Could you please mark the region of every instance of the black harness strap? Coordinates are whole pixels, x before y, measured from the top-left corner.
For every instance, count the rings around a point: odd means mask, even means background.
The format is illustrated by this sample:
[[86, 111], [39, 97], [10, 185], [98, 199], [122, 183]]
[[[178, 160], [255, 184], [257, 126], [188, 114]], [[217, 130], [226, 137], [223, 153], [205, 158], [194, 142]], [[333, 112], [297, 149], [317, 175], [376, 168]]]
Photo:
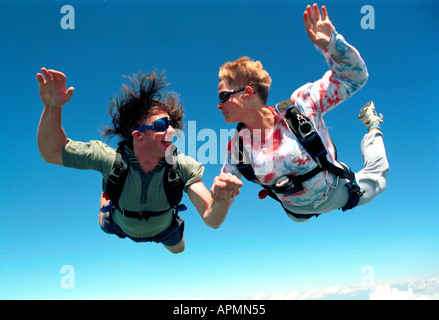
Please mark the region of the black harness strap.
[[[294, 194], [303, 190], [302, 183], [312, 178], [321, 172], [327, 171], [335, 176], [349, 181], [346, 185], [349, 190], [349, 203], [341, 209], [345, 211], [354, 207], [358, 204], [360, 198], [364, 193], [357, 184], [354, 172], [344, 164], [340, 163], [343, 168], [340, 168], [329, 161], [327, 157], [328, 153], [321, 138], [309, 118], [302, 114], [296, 106], [288, 99], [277, 104], [275, 108], [279, 112], [286, 111], [285, 119], [289, 127], [304, 148], [317, 164], [313, 170], [301, 175], [289, 175], [285, 176], [285, 181], [280, 185], [264, 185], [259, 182], [255, 174], [248, 156], [246, 157], [242, 139], [239, 135], [239, 131], [243, 128], [244, 123], [238, 123], [235, 139], [238, 143], [238, 159], [237, 168], [246, 179], [259, 184], [265, 189], [272, 198], [282, 203], [275, 194]], [[301, 219], [311, 217], [314, 215], [298, 215], [284, 208], [290, 214]]]
[[105, 192], [111, 200], [113, 205], [117, 207], [119, 206], [119, 201], [122, 191], [128, 172], [128, 165], [125, 156], [124, 148], [128, 141], [122, 140], [118, 145], [116, 152], [116, 158], [113, 167], [112, 171], [106, 182], [105, 189], [104, 187]]
[[178, 169], [178, 163], [171, 164], [173, 165], [168, 165], [165, 171], [163, 180], [165, 192], [169, 203], [172, 207], [176, 208], [182, 200], [184, 187], [184, 182], [181, 178]]
[[119, 206], [118, 208], [121, 212], [122, 216], [128, 217], [131, 218], [136, 218], [140, 220], [144, 219], [147, 220], [151, 217], [159, 216], [169, 211], [170, 208], [166, 210], [160, 211], [142, 211], [136, 212], [138, 211], [132, 211], [126, 210], [122, 208]]
[[[119, 204], [119, 201], [129, 169], [127, 160], [125, 154], [125, 148], [127, 141], [125, 140], [120, 142], [116, 152], [116, 156], [112, 171], [105, 184], [104, 191], [108, 196], [111, 201], [112, 206], [111, 211], [115, 208], [119, 209], [122, 215], [131, 218], [135, 218], [148, 220], [151, 217], [162, 215], [167, 212], [172, 208], [174, 208], [174, 218], [178, 216], [178, 211], [183, 211], [187, 209], [183, 204], [179, 205], [183, 197], [184, 181], [182, 180], [178, 170], [179, 166], [177, 161], [171, 164], [167, 163], [163, 178], [163, 182], [166, 196], [171, 208], [161, 211], [132, 211], [121, 208]], [[174, 159], [177, 155], [177, 151], [175, 148], [174, 153]]]

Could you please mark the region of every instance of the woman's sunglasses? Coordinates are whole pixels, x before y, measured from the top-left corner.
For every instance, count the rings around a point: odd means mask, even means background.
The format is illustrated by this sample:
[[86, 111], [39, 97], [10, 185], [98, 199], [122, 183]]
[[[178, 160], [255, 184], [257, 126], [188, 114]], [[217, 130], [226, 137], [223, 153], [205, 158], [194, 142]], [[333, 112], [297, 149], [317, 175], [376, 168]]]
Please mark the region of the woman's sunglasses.
[[156, 120], [150, 125], [145, 125], [137, 128], [132, 131], [132, 133], [135, 131], [141, 131], [152, 130], [155, 132], [164, 132], [169, 128], [167, 127], [172, 126], [172, 122], [171, 118], [165, 117]]
[[220, 92], [219, 95], [219, 99], [221, 103], [225, 103], [230, 97], [232, 94], [240, 92], [246, 89], [245, 88], [245, 87], [240, 89], [229, 91]]

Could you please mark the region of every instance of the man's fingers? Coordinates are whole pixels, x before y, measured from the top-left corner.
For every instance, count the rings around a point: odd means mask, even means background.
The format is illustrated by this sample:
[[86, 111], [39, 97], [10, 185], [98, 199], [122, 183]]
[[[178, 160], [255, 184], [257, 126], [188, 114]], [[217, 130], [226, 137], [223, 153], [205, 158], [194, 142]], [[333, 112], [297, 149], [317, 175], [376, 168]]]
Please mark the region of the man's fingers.
[[241, 180], [236, 177], [231, 181], [236, 187], [238, 187], [239, 188], [243, 186], [243, 184]]
[[69, 99], [73, 96], [74, 91], [74, 87], [69, 87], [68, 91], [67, 89], [66, 95], [67, 95]]
[[231, 175], [230, 176], [222, 177], [221, 177], [218, 179], [226, 184], [226, 188], [230, 189], [234, 189], [239, 188], [243, 185], [241, 180], [236, 177], [237, 176]]
[[45, 82], [44, 76], [40, 73], [37, 73], [36, 77], [38, 81], [40, 86], [44, 84]]
[[44, 74], [44, 77], [46, 81], [50, 81], [52, 80], [52, 76], [50, 72], [47, 69], [43, 68], [41, 69], [43, 76]]
[[230, 173], [221, 173], [217, 178], [223, 181], [240, 182], [241, 180], [236, 176]]
[[233, 198], [240, 193], [239, 189], [243, 185], [241, 180], [234, 175], [230, 173], [221, 173], [219, 176], [215, 177], [213, 187], [212, 185], [211, 191], [216, 197], [227, 198]]
[[240, 192], [239, 188], [243, 185], [241, 180], [236, 176], [230, 173], [221, 172], [218, 176], [214, 178], [213, 184], [211, 188], [211, 194], [215, 201], [222, 201], [226, 199], [235, 198]]
[[224, 188], [227, 184], [218, 177], [217, 176], [214, 180], [214, 187], [217, 188]]
[[242, 187], [242, 182], [240, 181], [234, 180], [236, 181], [230, 181], [226, 182], [226, 185], [222, 190], [232, 196], [237, 191]]
[[50, 69], [52, 70], [48, 70], [48, 71], [52, 77], [53, 80], [58, 81], [65, 82], [66, 80], [66, 76], [61, 72], [54, 70]]

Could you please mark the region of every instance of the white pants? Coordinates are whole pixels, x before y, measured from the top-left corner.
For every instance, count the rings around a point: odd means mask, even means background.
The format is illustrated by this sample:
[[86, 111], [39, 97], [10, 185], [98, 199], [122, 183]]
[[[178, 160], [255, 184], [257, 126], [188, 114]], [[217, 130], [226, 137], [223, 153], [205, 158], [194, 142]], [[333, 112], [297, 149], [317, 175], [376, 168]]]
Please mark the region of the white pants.
[[363, 139], [361, 145], [361, 150], [364, 164], [364, 168], [356, 174], [356, 179], [362, 191], [365, 191], [364, 195], [360, 198], [359, 206], [366, 204], [373, 200], [377, 196], [386, 190], [386, 179], [389, 168], [389, 165], [387, 159], [383, 140], [383, 136], [381, 132], [374, 132], [366, 135]]
[[[383, 136], [381, 132], [373, 132], [365, 135], [362, 140], [361, 145], [361, 151], [365, 168], [355, 174], [357, 182], [361, 190], [365, 192], [360, 199], [358, 206], [367, 204], [386, 189], [386, 177], [389, 169], [389, 165], [387, 159], [383, 140]], [[329, 198], [316, 208], [312, 205], [301, 207], [290, 206], [285, 203], [285, 207], [292, 212], [300, 214], [319, 214], [329, 212], [344, 207], [347, 203], [349, 199], [349, 193], [347, 187], [345, 186], [348, 181], [344, 179], [340, 179], [337, 187], [331, 189], [327, 196]], [[308, 221], [308, 219], [298, 219], [288, 214], [291, 219], [297, 222], [301, 222]]]

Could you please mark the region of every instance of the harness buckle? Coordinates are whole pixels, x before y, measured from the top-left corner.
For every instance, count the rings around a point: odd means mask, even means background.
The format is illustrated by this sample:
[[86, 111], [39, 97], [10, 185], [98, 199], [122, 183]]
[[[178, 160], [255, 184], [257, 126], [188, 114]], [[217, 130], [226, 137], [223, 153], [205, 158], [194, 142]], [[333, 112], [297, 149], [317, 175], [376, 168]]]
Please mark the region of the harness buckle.
[[300, 181], [296, 181], [295, 176], [289, 175], [291, 176], [282, 176], [278, 178], [273, 186], [271, 186], [271, 190], [275, 192], [275, 193], [286, 194], [291, 195], [303, 190], [303, 187], [301, 182]]
[[307, 139], [310, 136], [316, 132], [312, 123], [306, 118], [301, 114], [299, 114], [297, 115], [298, 125], [298, 130], [300, 134], [303, 139]]
[[351, 184], [352, 192], [354, 193], [359, 197], [361, 197], [365, 192], [366, 191], [361, 191], [361, 190], [357, 182], [355, 181], [353, 182], [351, 182]]
[[325, 181], [327, 186], [331, 188], [337, 188], [338, 186], [340, 177], [339, 176], [335, 176], [336, 180], [335, 178], [335, 183], [336, 184], [332, 185], [328, 182], [328, 175], [330, 174], [329, 171], [324, 171]]

